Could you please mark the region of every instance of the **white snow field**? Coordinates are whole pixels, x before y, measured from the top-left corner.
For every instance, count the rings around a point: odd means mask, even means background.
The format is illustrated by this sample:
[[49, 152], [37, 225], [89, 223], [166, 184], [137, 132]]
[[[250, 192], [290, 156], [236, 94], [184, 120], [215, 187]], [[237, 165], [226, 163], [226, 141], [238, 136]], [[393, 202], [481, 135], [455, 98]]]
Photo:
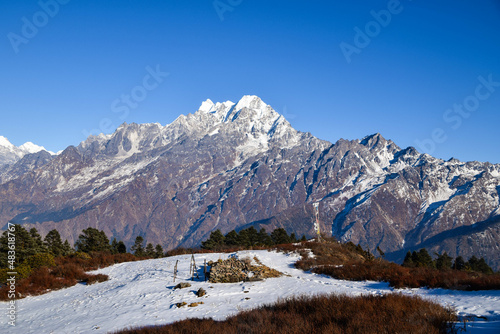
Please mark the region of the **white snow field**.
[[[192, 282], [190, 288], [173, 290], [173, 286], [178, 283], [188, 281], [191, 255], [184, 255], [166, 258], [119, 264], [93, 272], [106, 274], [110, 277], [108, 281], [87, 286], [82, 284], [40, 296], [30, 297], [17, 301], [17, 322], [15, 327], [8, 326], [6, 313], [2, 311], [0, 333], [104, 333], [131, 327], [165, 324], [188, 318], [199, 318], [208, 317], [221, 320], [240, 311], [271, 303], [279, 299], [302, 294], [309, 295], [331, 293], [341, 293], [349, 295], [376, 294], [383, 294], [395, 291], [385, 283], [368, 281], [356, 282], [337, 280], [326, 276], [307, 273], [294, 268], [293, 264], [298, 259], [298, 255], [264, 251], [242, 251], [235, 254], [194, 254], [201, 278], [203, 261], [225, 259], [229, 256], [257, 258], [264, 264], [288, 275], [257, 282], [248, 282], [225, 284], [212, 284], [201, 280]], [[403, 289], [398, 291], [405, 294], [415, 294], [454, 307], [459, 314], [487, 317], [488, 321], [469, 323], [467, 333], [500, 333], [500, 290], [471, 292], [436, 289]], [[196, 307], [186, 307], [178, 308], [175, 304], [181, 302], [192, 303], [201, 301], [205, 303]], [[202, 286], [207, 292], [206, 296], [199, 298], [194, 294]], [[179, 259], [177, 280], [173, 283], [173, 267]], [[7, 310], [7, 302], [1, 302], [0, 307]]]

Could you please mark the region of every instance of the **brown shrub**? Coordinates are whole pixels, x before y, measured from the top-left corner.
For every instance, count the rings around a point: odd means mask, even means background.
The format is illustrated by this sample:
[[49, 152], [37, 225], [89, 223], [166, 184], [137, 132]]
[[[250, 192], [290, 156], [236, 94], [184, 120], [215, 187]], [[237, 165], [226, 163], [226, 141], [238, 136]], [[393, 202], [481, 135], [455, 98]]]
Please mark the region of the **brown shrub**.
[[395, 294], [381, 296], [366, 296], [350, 297], [343, 295], [331, 295], [308, 297], [303, 296], [281, 301], [249, 311], [242, 312], [224, 321], [216, 321], [209, 319], [190, 319], [163, 326], [126, 330], [117, 333], [129, 334], [133, 333], [148, 334], [171, 333], [443, 333], [449, 330], [453, 330], [453, 322], [457, 319], [451, 310], [444, 308], [438, 304], [415, 296], [406, 296]]
[[97, 274], [93, 275], [86, 275], [88, 276], [81, 281], [89, 285], [96, 283], [100, 283], [108, 280], [110, 278], [106, 275], [102, 274]]
[[[312, 271], [319, 274], [325, 274], [340, 279], [357, 281], [366, 280], [384, 281], [396, 288], [402, 288], [406, 287], [413, 288], [423, 287], [462, 290], [495, 290], [500, 289], [500, 274], [486, 274], [448, 269], [442, 270], [421, 267], [409, 268], [381, 259], [375, 259], [370, 253], [351, 243], [341, 244], [335, 241], [328, 242], [309, 242], [292, 245], [281, 245], [276, 249], [287, 252], [293, 251], [301, 254], [301, 259], [294, 264], [299, 269]], [[307, 249], [313, 251], [314, 257], [309, 256]]]

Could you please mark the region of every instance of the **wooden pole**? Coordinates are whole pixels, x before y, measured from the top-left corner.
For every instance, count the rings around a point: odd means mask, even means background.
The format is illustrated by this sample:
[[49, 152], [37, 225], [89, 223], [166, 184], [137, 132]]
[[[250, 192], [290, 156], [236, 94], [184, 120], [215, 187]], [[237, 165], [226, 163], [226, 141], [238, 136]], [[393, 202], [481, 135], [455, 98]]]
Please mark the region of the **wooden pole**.
[[207, 279], [207, 267], [206, 258], [204, 261], [204, 280], [206, 283]]
[[174, 268], [174, 281], [173, 279], [174, 283], [177, 275], [177, 267], [179, 260], [177, 260], [175, 265]]
[[195, 259], [194, 254], [193, 252], [191, 260], [191, 265], [192, 271], [190, 273], [193, 281], [196, 273], [196, 278], [199, 278], [197, 271]]

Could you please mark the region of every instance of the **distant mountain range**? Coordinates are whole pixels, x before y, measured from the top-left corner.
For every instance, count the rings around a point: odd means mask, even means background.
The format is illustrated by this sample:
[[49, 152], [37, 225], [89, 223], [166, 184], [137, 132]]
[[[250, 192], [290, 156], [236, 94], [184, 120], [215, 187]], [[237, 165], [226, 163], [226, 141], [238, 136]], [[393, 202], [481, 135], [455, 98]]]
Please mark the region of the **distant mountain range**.
[[0, 218], [5, 225], [8, 220], [35, 227], [43, 234], [56, 227], [64, 238], [74, 241], [83, 228], [92, 227], [104, 230], [108, 235], [131, 244], [137, 235], [141, 235], [149, 242], [160, 243], [167, 248], [195, 246], [208, 237], [212, 230], [220, 228], [223, 232], [253, 226], [270, 230], [280, 226], [295, 234], [313, 236], [313, 203], [319, 202], [321, 229], [343, 241], [351, 241], [373, 251], [379, 246], [389, 259], [400, 260], [407, 251], [425, 247], [434, 252], [447, 251], [450, 256], [484, 256], [492, 267], [500, 270], [500, 165], [476, 162], [444, 161], [418, 152], [412, 147], [402, 149], [377, 133], [358, 140], [340, 140], [333, 144], [294, 129], [287, 120], [256, 96], [244, 96], [238, 103], [205, 101], [194, 114], [182, 115], [170, 124], [123, 124], [111, 135], [91, 136], [76, 147], [70, 146], [56, 156], [35, 145], [16, 147], [0, 136]]
[[[26, 143], [18, 147], [9, 142], [7, 138], [0, 136], [0, 166], [11, 164], [15, 163], [23, 157], [28, 154], [35, 153], [42, 151], [46, 151], [44, 147], [36, 145], [30, 142], [26, 142]], [[55, 154], [51, 152], [47, 153]]]

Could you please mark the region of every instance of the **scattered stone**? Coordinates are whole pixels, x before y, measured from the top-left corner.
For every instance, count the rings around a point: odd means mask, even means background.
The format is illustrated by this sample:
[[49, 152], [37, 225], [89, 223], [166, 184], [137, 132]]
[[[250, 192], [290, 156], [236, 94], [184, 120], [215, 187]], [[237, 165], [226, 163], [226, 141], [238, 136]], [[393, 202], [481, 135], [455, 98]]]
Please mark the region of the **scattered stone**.
[[202, 296], [206, 295], [207, 291], [202, 288], [200, 288], [196, 293], [196, 294], [198, 297], [202, 297]]
[[176, 303], [176, 306], [179, 308], [184, 306], [188, 304], [186, 302], [182, 302], [180, 303]]
[[189, 287], [191, 287], [191, 284], [186, 282], [183, 282], [178, 284], [173, 288], [176, 289], [181, 289]]
[[244, 293], [249, 293], [249, 291], [244, 291]]
[[195, 302], [190, 304], [189, 303], [188, 307], [195, 307], [201, 304], [204, 304], [204, 302]]

